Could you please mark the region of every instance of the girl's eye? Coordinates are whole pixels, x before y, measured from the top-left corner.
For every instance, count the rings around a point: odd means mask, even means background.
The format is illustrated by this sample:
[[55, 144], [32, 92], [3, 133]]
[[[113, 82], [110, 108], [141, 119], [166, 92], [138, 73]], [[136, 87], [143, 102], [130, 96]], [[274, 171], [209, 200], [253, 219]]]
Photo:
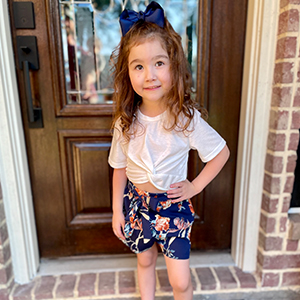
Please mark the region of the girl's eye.
[[142, 70], [143, 68], [143, 66], [142, 65], [139, 65], [135, 66], [135, 69], [138, 70]]
[[156, 62], [155, 66], [161, 66], [165, 64], [161, 61], [157, 61], [159, 62]]

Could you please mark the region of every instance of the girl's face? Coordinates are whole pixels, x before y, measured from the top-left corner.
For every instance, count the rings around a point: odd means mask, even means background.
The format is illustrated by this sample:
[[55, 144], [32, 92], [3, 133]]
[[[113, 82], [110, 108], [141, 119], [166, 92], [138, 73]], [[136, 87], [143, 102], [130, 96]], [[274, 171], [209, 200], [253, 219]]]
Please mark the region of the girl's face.
[[150, 102], [155, 102], [159, 103], [162, 98], [170, 89], [172, 84], [170, 68], [170, 61], [167, 52], [162, 48], [161, 43], [158, 39], [153, 39], [155, 40], [146, 41], [141, 44], [133, 46], [130, 50], [128, 61], [129, 75], [132, 86], [135, 92], [142, 97], [143, 103]]

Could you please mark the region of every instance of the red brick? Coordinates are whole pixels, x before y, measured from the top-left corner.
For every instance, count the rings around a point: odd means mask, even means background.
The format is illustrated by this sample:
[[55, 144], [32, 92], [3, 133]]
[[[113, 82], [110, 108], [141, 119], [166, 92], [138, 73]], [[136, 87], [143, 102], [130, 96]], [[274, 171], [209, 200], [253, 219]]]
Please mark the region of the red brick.
[[243, 288], [256, 288], [257, 284], [254, 276], [250, 273], [246, 273], [239, 269], [235, 267], [234, 269], [240, 283], [240, 287]]
[[262, 287], [275, 287], [279, 285], [279, 274], [275, 273], [264, 273], [262, 276]]
[[260, 223], [261, 228], [267, 233], [273, 233], [275, 230], [276, 219], [272, 217], [266, 217], [265, 215], [261, 214]]
[[286, 136], [285, 134], [279, 134], [270, 132], [268, 136], [268, 144], [267, 146], [269, 150], [276, 151], [283, 151], [285, 150]]
[[228, 267], [217, 267], [219, 268], [214, 268], [220, 282], [220, 285], [221, 289], [232, 289], [237, 288], [237, 283]]
[[265, 250], [268, 251], [278, 251], [282, 250], [283, 240], [281, 237], [266, 237], [265, 244]]
[[274, 82], [275, 84], [282, 83], [292, 83], [293, 81], [293, 71], [294, 63], [286, 62], [275, 63], [274, 78]]
[[299, 13], [297, 9], [292, 9], [282, 13], [279, 17], [278, 34], [280, 34], [288, 32], [298, 32], [299, 28]]
[[4, 249], [0, 250], [0, 262], [1, 264], [5, 264], [10, 258], [11, 257], [10, 246], [8, 242], [3, 248]]
[[79, 297], [86, 296], [94, 296], [95, 294], [95, 290], [96, 274], [82, 274], [80, 277], [78, 288], [78, 295]]
[[292, 120], [291, 129], [299, 129], [300, 127], [300, 110], [296, 110], [298, 111], [293, 111], [292, 114]]
[[270, 115], [270, 124], [269, 122], [270, 129], [283, 130], [289, 129], [288, 128], [289, 112], [287, 111], [279, 111], [271, 110]]
[[299, 107], [300, 105], [300, 91], [299, 87], [296, 91], [294, 98], [293, 106], [295, 107]]
[[99, 280], [98, 291], [99, 295], [104, 295], [115, 294], [115, 272], [107, 272], [105, 273], [100, 273], [99, 276]]
[[36, 300], [45, 299], [52, 299], [53, 297], [53, 296], [52, 292], [55, 285], [56, 279], [55, 277], [51, 276], [42, 276], [38, 281], [37, 286], [35, 290], [35, 298]]
[[282, 285], [283, 286], [299, 286], [300, 280], [300, 272], [285, 272], [284, 274], [283, 272]]
[[9, 290], [5, 288], [4, 289], [0, 289], [0, 299], [3, 300], [9, 300]]
[[167, 270], [163, 269], [159, 270], [157, 270], [157, 274], [160, 285], [161, 290], [167, 292], [172, 291], [172, 288], [169, 282]]
[[60, 280], [60, 282], [57, 288], [56, 293], [56, 297], [59, 298], [73, 297], [74, 295], [74, 289], [76, 281], [76, 276], [74, 275], [63, 275], [57, 280]]
[[290, 135], [290, 139], [289, 146], [288, 150], [292, 150], [296, 151], [298, 147], [299, 141], [299, 133], [297, 132], [298, 133], [293, 133]]
[[267, 212], [272, 213], [276, 213], [278, 209], [278, 204], [279, 200], [278, 198], [274, 199], [270, 199], [269, 195], [263, 194], [262, 201], [262, 209], [266, 211]]
[[280, 237], [275, 237], [265, 236], [264, 234], [260, 233], [259, 234], [259, 244], [265, 251], [269, 251], [282, 250], [283, 239]]
[[288, 212], [288, 211], [290, 207], [291, 196], [287, 196], [289, 197], [285, 197], [283, 200], [282, 212], [284, 213]]
[[32, 297], [31, 293], [35, 283], [33, 280], [32, 282], [31, 282], [27, 284], [22, 285], [18, 285], [15, 289], [13, 293], [13, 300], [31, 300], [32, 298]]
[[281, 180], [280, 177], [278, 177], [270, 176], [269, 174], [265, 174], [264, 177], [264, 189], [268, 192], [275, 195], [276, 194], [280, 194], [280, 184]]
[[286, 250], [289, 251], [297, 251], [298, 247], [298, 242], [300, 241], [296, 240], [287, 240]]
[[4, 245], [4, 244], [8, 238], [8, 232], [6, 223], [4, 223], [0, 228], [0, 245]]
[[297, 155], [292, 155], [288, 156], [288, 159], [286, 168], [286, 172], [290, 173], [294, 173], [296, 166], [297, 159]]
[[119, 274], [119, 291], [121, 294], [128, 293], [133, 293], [136, 291], [135, 280], [135, 276], [134, 271], [120, 271]]
[[287, 193], [292, 193], [294, 184], [294, 175], [292, 176], [288, 176], [286, 179], [285, 187], [284, 188], [284, 192]]
[[292, 89], [289, 87], [274, 87], [273, 89], [272, 98], [272, 102], [271, 106], [274, 107], [290, 107], [291, 103], [292, 93]]
[[272, 256], [264, 255], [263, 259], [263, 263], [262, 265], [263, 269], [278, 269], [296, 268], [300, 268], [300, 254], [292, 254], [288, 255], [278, 255]]
[[210, 268], [196, 268], [196, 272], [201, 285], [201, 290], [215, 290], [217, 286], [216, 281], [214, 277]]
[[0, 269], [0, 285], [3, 284], [7, 284], [8, 281], [12, 278], [13, 274], [12, 264], [10, 263], [9, 265], [2, 269]]
[[296, 56], [297, 38], [295, 37], [285, 37], [280, 39], [279, 39], [277, 43], [276, 55], [276, 59], [293, 58]]
[[281, 217], [280, 220], [280, 232], [286, 232], [286, 228], [287, 220], [289, 218], [285, 217]]
[[266, 157], [265, 166], [265, 170], [266, 170], [271, 173], [278, 174], [282, 173], [283, 169], [283, 157], [279, 156], [275, 156], [268, 153], [267, 153]]

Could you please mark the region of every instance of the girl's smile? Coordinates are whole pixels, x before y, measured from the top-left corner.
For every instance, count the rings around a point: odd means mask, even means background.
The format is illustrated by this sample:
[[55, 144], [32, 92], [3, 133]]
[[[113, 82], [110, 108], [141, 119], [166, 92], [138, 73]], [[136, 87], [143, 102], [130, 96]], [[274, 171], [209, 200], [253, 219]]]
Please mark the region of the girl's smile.
[[130, 80], [133, 88], [136, 93], [141, 96], [143, 100], [143, 104], [156, 102], [160, 105], [159, 100], [169, 92], [172, 84], [171, 80], [169, 56], [166, 51], [162, 48], [161, 43], [157, 38], [132, 47], [128, 58], [129, 74]]

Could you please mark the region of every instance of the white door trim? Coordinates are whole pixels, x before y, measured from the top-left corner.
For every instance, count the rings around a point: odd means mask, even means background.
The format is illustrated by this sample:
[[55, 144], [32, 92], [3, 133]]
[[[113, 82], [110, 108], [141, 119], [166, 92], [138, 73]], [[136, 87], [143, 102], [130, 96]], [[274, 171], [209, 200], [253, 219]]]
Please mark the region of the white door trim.
[[238, 266], [245, 271], [252, 272], [256, 270], [258, 239], [261, 204], [262, 195], [265, 158], [267, 147], [267, 140], [269, 125], [269, 117], [271, 96], [277, 38], [277, 31], [280, 0], [257, 0], [253, 1], [249, 1], [246, 35], [242, 96], [239, 135], [238, 154], [235, 191], [234, 216], [233, 221], [232, 246], [231, 251], [234, 260]]
[[0, 1], [0, 129], [0, 174], [6, 220], [8, 228], [12, 260], [15, 279], [18, 283], [25, 283], [35, 276], [39, 265], [39, 257], [35, 222], [33, 208], [32, 197], [23, 129], [17, 85], [13, 52], [8, 14], [8, 7], [6, 1]]
[[[274, 63], [274, 52], [276, 48], [276, 38], [279, 0], [249, 0], [244, 76], [241, 112], [239, 144], [232, 241], [232, 255], [237, 265], [247, 271], [255, 271], [256, 263], [257, 241], [262, 191], [262, 179], [266, 145], [271, 86]], [[19, 101], [11, 41], [9, 20], [6, 1], [0, 1], [0, 132], [0, 173], [4, 204], [9, 234], [15, 280], [20, 283], [26, 283], [35, 275], [39, 265], [39, 257], [28, 168]]]

